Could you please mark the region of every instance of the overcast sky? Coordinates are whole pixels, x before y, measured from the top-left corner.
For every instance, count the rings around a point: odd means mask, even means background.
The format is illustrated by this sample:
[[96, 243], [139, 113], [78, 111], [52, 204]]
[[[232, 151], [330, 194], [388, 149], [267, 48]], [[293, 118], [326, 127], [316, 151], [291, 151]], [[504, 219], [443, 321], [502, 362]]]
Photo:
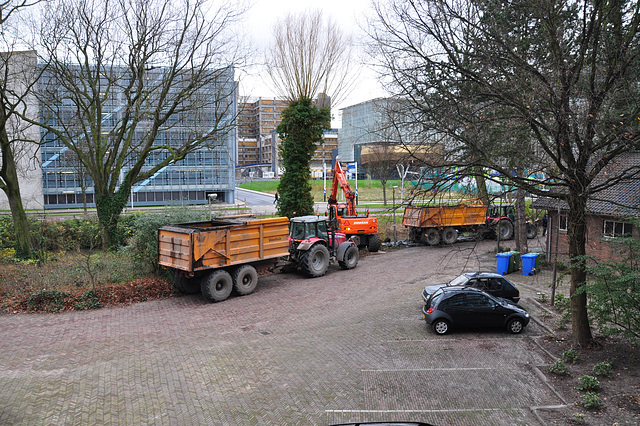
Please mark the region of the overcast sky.
[[[261, 53], [267, 49], [272, 39], [272, 30], [278, 19], [289, 13], [295, 13], [302, 12], [308, 9], [312, 10], [321, 9], [325, 17], [330, 17], [337, 22], [343, 31], [353, 33], [354, 38], [363, 38], [357, 23], [363, 23], [365, 14], [370, 14], [370, 0], [325, 0], [312, 2], [307, 0], [254, 0], [253, 7], [249, 10], [245, 24], [245, 29], [253, 40], [252, 44], [261, 49]], [[333, 112], [335, 117], [338, 113], [338, 109], [381, 96], [384, 94], [371, 71], [364, 69], [353, 92], [339, 105], [334, 105]], [[241, 75], [240, 95], [258, 97], [274, 97], [275, 94], [268, 79], [264, 79], [257, 75]], [[340, 127], [340, 121], [334, 119], [333, 125]]]

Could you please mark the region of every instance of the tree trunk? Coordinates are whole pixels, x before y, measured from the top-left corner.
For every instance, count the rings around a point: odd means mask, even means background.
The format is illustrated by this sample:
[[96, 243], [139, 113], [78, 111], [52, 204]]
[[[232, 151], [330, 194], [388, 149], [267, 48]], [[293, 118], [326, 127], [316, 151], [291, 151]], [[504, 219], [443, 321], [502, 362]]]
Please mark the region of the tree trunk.
[[587, 297], [586, 292], [581, 291], [586, 283], [586, 273], [584, 261], [584, 256], [586, 252], [586, 199], [575, 192], [570, 192], [570, 194], [577, 194], [569, 196], [569, 211], [567, 220], [571, 274], [570, 299], [572, 326], [572, 343], [574, 347], [584, 347], [588, 345], [592, 342], [592, 336], [588, 317], [587, 306]]
[[[516, 192], [516, 199], [515, 206], [516, 214], [515, 227], [516, 251], [523, 253], [528, 253], [528, 248], [526, 222], [525, 197], [525, 191], [519, 187]], [[520, 173], [521, 169], [517, 172]]]
[[[32, 243], [31, 239], [28, 219], [22, 202], [19, 185], [19, 180], [13, 152], [4, 125], [0, 131], [0, 142], [2, 154], [2, 167], [0, 173], [0, 177], [3, 181], [2, 188], [8, 199], [12, 216], [16, 241], [16, 257], [21, 258], [30, 258], [32, 253]], [[2, 113], [4, 116], [4, 109]]]
[[478, 194], [478, 198], [482, 201], [483, 205], [488, 206], [490, 205], [489, 195], [486, 187], [486, 183], [482, 167], [478, 166], [474, 166], [474, 171]]
[[103, 249], [116, 249], [121, 243], [117, 227], [119, 218], [126, 204], [131, 187], [123, 183], [115, 194], [99, 195], [96, 194], [96, 209], [100, 226]]
[[383, 196], [383, 205], [387, 205], [386, 187], [386, 181], [380, 180], [381, 186], [382, 184]]

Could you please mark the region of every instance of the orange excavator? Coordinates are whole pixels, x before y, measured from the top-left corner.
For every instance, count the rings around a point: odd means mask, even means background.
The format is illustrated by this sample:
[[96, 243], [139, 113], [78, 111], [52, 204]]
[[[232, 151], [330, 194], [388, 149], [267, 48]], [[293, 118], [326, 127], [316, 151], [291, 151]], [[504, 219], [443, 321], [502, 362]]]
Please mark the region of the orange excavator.
[[[339, 160], [336, 160], [331, 194], [328, 200], [329, 218], [329, 222], [334, 231], [346, 234], [348, 239], [350, 237], [358, 247], [366, 247], [371, 252], [376, 252], [380, 249], [381, 243], [379, 236], [377, 234], [377, 219], [369, 216], [369, 212], [365, 215], [358, 215], [355, 208], [355, 199], [356, 195], [350, 186], [340, 164]], [[342, 189], [346, 199], [346, 203], [338, 203], [337, 198], [338, 186]]]

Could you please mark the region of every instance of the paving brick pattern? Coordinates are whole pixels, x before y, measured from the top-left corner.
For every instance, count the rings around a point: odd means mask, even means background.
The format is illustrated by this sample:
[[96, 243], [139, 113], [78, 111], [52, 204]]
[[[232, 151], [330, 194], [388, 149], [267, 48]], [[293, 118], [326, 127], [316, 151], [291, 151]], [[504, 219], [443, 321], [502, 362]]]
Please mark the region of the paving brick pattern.
[[366, 420], [420, 420], [436, 424], [483, 425], [537, 424], [530, 407], [563, 404], [557, 396], [534, 372], [535, 367], [551, 361], [532, 341], [546, 332], [533, 321], [521, 335], [513, 336], [501, 330], [456, 332], [448, 336], [436, 336], [422, 320], [420, 293], [425, 284], [441, 282], [466, 270], [495, 268], [495, 259], [489, 252], [496, 242], [464, 243], [448, 248], [417, 247], [365, 256], [355, 270], [343, 271], [333, 266], [325, 277], [310, 280], [292, 272], [262, 277], [256, 293], [212, 305], [198, 295], [88, 312], [42, 315], [0, 315], [0, 424], [49, 425], [119, 424], [314, 425]]

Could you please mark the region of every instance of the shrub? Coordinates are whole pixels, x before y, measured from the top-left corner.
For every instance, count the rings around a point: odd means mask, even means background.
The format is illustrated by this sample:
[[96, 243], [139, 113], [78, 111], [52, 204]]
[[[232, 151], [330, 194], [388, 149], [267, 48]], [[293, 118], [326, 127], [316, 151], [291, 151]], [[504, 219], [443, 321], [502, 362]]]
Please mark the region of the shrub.
[[579, 353], [574, 349], [569, 349], [563, 353], [563, 358], [566, 362], [570, 362], [571, 364], [575, 364], [578, 362], [579, 358]]
[[561, 360], [556, 360], [549, 368], [550, 372], [557, 375], [567, 375], [568, 373], [568, 368], [566, 364]]
[[601, 400], [598, 394], [594, 392], [588, 392], [582, 395], [582, 399], [583, 405], [586, 408], [597, 408], [601, 405]]
[[127, 249], [133, 257], [137, 265], [145, 270], [152, 270], [157, 273], [159, 269], [157, 262], [157, 248], [158, 228], [165, 225], [173, 223], [181, 223], [206, 220], [206, 211], [200, 210], [182, 208], [159, 213], [152, 213], [136, 216], [133, 226], [134, 232], [130, 245]]
[[609, 376], [612, 372], [612, 363], [607, 361], [604, 361], [597, 364], [593, 367], [593, 371], [595, 375], [602, 376]]
[[99, 299], [97, 292], [93, 290], [88, 290], [82, 297], [80, 301], [75, 304], [75, 310], [88, 310], [101, 308], [103, 306]]
[[597, 391], [600, 387], [600, 383], [597, 378], [593, 376], [586, 375], [579, 378], [579, 384], [574, 388], [578, 390], [589, 391]]
[[[598, 325], [603, 335], [616, 334], [640, 341], [640, 313], [637, 296], [640, 291], [640, 264], [638, 260], [640, 253], [640, 239], [633, 237], [614, 238], [610, 241], [618, 255], [618, 260], [611, 260], [598, 263], [587, 268], [588, 274], [588, 280], [584, 289], [589, 296], [589, 314]], [[635, 227], [640, 226], [640, 222], [636, 219], [628, 219]]]
[[66, 304], [66, 300], [72, 296], [70, 294], [62, 291], [54, 290], [48, 290], [44, 289], [31, 295], [27, 300], [27, 306], [28, 310], [33, 311], [58, 312], [64, 308]]
[[584, 421], [585, 415], [582, 413], [574, 413], [573, 415], [573, 419], [575, 423], [580, 424], [584, 423]]

